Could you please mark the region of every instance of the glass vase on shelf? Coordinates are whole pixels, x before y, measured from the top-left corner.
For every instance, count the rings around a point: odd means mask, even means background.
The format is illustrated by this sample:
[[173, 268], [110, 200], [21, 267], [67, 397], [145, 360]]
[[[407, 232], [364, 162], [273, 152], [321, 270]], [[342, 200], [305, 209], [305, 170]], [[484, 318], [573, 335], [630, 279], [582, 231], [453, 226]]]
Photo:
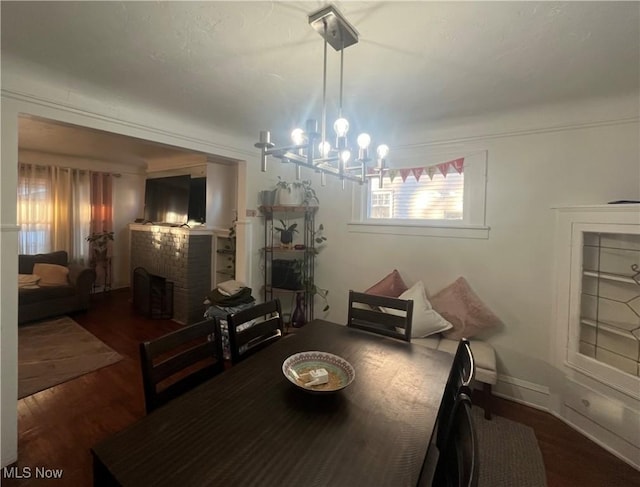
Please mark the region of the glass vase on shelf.
[[302, 327], [306, 322], [305, 318], [304, 295], [301, 293], [296, 293], [296, 306], [292, 315], [291, 321], [291, 325], [295, 328]]

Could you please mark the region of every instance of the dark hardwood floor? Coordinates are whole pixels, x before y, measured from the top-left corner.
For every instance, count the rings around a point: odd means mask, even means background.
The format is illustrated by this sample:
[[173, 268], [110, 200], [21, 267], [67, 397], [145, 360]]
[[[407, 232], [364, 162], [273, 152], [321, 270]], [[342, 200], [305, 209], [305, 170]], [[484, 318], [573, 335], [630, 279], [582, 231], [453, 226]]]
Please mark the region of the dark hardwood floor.
[[[17, 468], [30, 467], [33, 473], [36, 466], [64, 470], [61, 480], [2, 479], [1, 484], [8, 487], [46, 485], [90, 486], [92, 482], [92, 469], [90, 447], [111, 434], [122, 429], [144, 415], [144, 405], [138, 355], [138, 342], [162, 335], [181, 326], [169, 320], [148, 320], [135, 314], [130, 303], [128, 290], [118, 290], [93, 296], [90, 312], [73, 316], [75, 320], [122, 355], [124, 359], [117, 363], [18, 401], [19, 458]], [[549, 414], [506, 400], [494, 398], [495, 414], [529, 425], [535, 430], [545, 462], [549, 487], [579, 486], [583, 487], [622, 486], [640, 486], [640, 473]]]

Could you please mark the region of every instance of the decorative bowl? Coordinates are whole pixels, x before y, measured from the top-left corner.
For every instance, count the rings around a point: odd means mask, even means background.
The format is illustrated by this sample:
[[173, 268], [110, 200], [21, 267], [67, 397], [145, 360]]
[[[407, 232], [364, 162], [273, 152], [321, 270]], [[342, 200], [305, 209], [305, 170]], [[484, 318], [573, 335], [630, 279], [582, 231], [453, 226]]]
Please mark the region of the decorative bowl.
[[[285, 377], [298, 388], [310, 393], [321, 394], [327, 394], [336, 392], [346, 387], [354, 381], [355, 377], [355, 371], [352, 365], [341, 357], [327, 352], [315, 351], [307, 351], [294, 354], [289, 357], [283, 362], [282, 371]], [[317, 368], [324, 368], [327, 372], [329, 376], [329, 382], [324, 384], [310, 386], [306, 386], [303, 381], [296, 378], [296, 374], [300, 375]]]

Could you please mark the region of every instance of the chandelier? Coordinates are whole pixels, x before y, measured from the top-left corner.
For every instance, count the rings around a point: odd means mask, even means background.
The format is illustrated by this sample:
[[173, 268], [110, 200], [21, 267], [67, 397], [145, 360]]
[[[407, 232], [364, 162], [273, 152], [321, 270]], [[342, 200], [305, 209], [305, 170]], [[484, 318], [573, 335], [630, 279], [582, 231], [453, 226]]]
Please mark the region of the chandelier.
[[[325, 183], [324, 175], [328, 174], [340, 178], [343, 182], [347, 180], [364, 183], [367, 177], [381, 176], [386, 169], [386, 161], [389, 151], [388, 146], [383, 144], [378, 146], [375, 153], [375, 162], [370, 156], [371, 136], [365, 132], [357, 136], [357, 149], [350, 145], [348, 138], [349, 123], [342, 113], [344, 49], [358, 42], [358, 33], [334, 6], [330, 5], [308, 16], [309, 23], [324, 39], [323, 89], [322, 106], [322, 115], [320, 128], [316, 119], [307, 120], [305, 129], [297, 128], [291, 133], [292, 145], [277, 147], [271, 141], [270, 131], [261, 131], [259, 141], [254, 145], [261, 150], [261, 170], [265, 173], [267, 166], [267, 157], [271, 156], [282, 161], [296, 164], [296, 176], [299, 180], [302, 167], [311, 169], [321, 174], [321, 182]], [[333, 126], [335, 133], [335, 144], [329, 142], [326, 125], [327, 44], [340, 53], [340, 82], [339, 115]]]

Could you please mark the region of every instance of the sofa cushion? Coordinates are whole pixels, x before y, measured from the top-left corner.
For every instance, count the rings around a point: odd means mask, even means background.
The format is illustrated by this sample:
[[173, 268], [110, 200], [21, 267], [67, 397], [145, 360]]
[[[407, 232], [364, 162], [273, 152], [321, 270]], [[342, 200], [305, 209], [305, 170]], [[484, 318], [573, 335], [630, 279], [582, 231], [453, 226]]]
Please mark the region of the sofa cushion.
[[65, 286], [69, 284], [68, 277], [69, 271], [68, 267], [60, 265], [44, 263], [34, 263], [34, 274], [41, 276], [38, 285], [41, 287], [58, 286]]
[[408, 289], [401, 277], [398, 271], [395, 268], [393, 271], [368, 289], [363, 292], [370, 294], [392, 297], [397, 298]]
[[53, 299], [63, 298], [75, 295], [76, 292], [74, 287], [70, 285], [62, 286], [42, 287], [34, 289], [19, 289], [18, 296], [18, 300], [19, 306], [37, 303], [42, 303], [43, 308], [47, 307], [46, 300]]
[[66, 251], [57, 251], [49, 253], [31, 255], [25, 254], [19, 254], [19, 274], [33, 274], [33, 268], [35, 263], [46, 263], [64, 266], [68, 266], [68, 255]]
[[[412, 327], [411, 334], [412, 338], [423, 338], [449, 329], [453, 326], [439, 314], [433, 310], [431, 304], [427, 298], [425, 290], [422, 281], [419, 281], [399, 296], [397, 297], [400, 299], [413, 301], [413, 306]], [[382, 311], [389, 314], [402, 315], [401, 311], [382, 307]]]
[[453, 325], [453, 329], [444, 333], [444, 337], [454, 340], [458, 340], [464, 337], [470, 338], [489, 328], [502, 325], [501, 321], [482, 301], [475, 293], [464, 278], [460, 277], [454, 282], [439, 292], [431, 298], [433, 308]]

